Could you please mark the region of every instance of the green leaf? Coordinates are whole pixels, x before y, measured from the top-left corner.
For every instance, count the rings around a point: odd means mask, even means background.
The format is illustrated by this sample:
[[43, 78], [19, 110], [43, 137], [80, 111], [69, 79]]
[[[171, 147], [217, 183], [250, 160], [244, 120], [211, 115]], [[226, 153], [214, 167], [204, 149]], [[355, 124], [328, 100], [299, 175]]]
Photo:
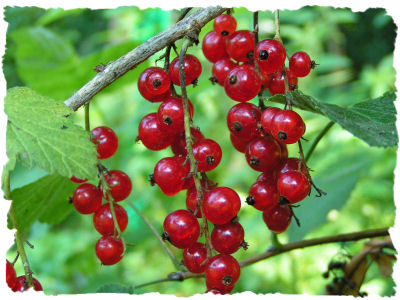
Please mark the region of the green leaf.
[[8, 117], [7, 134], [6, 132], [7, 142], [6, 149], [9, 158], [17, 157], [27, 168], [31, 168], [36, 165], [42, 169], [52, 173], [57, 173], [66, 177], [77, 176], [75, 177], [92, 179], [97, 176], [96, 162], [97, 164], [96, 150], [94, 145], [90, 140], [89, 133], [85, 131], [82, 127], [73, 124], [72, 120], [68, 117], [73, 111], [63, 104], [46, 97], [40, 95], [31, 89], [23, 87], [8, 89], [5, 99], [5, 111]]
[[26, 232], [35, 221], [39, 221], [43, 223], [57, 224], [64, 220], [74, 209], [73, 205], [68, 202], [69, 198], [73, 193], [77, 186], [67, 178], [56, 174], [43, 177], [32, 183], [12, 191], [13, 204], [19, 228], [21, 230]]
[[[350, 107], [343, 107], [332, 104], [324, 103], [310, 96], [304, 95], [299, 91], [287, 92], [287, 96], [295, 107], [305, 110], [324, 115], [341, 126], [341, 127], [367, 143], [369, 146], [384, 147], [393, 147], [398, 145], [398, 138], [396, 126], [396, 110], [394, 104], [396, 97], [394, 92], [388, 92], [379, 98], [367, 100], [356, 104]], [[276, 95], [267, 99], [270, 101], [282, 103], [286, 101], [284, 95]]]
[[133, 294], [133, 287], [129, 286], [125, 286], [118, 283], [110, 283], [102, 286], [97, 290], [97, 293], [124, 293]]

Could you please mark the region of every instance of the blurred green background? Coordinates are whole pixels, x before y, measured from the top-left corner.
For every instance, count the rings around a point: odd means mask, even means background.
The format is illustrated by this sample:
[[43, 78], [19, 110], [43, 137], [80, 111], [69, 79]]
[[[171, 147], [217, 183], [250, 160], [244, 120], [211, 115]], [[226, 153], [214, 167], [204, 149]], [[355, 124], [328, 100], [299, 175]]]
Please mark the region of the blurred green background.
[[[129, 248], [123, 260], [115, 266], [101, 266], [94, 253], [94, 247], [99, 235], [93, 227], [91, 216], [80, 215], [71, 208], [71, 214], [60, 224], [52, 226], [35, 222], [27, 239], [35, 245], [35, 250], [27, 249], [30, 262], [35, 275], [43, 285], [46, 294], [95, 292], [103, 284], [115, 282], [130, 286], [161, 278], [174, 271], [173, 265], [150, 231], [125, 201], [133, 201], [161, 233], [163, 220], [168, 213], [185, 206], [185, 191], [173, 197], [164, 196], [157, 187], [149, 186], [148, 177], [158, 160], [173, 153], [168, 149], [154, 153], [135, 141], [139, 122], [144, 115], [157, 110], [158, 106], [143, 99], [137, 89], [137, 78], [144, 69], [154, 64], [161, 51], [98, 94], [91, 103], [91, 127], [103, 125], [113, 128], [119, 137], [120, 145], [116, 155], [103, 163], [110, 169], [121, 169], [132, 178], [133, 189], [129, 199], [120, 203], [129, 213], [129, 224], [124, 236], [127, 241], [136, 245]], [[180, 12], [155, 9], [140, 10], [135, 7], [123, 7], [107, 10], [76, 9], [72, 10], [52, 9], [46, 10], [35, 7], [7, 7], [4, 12], [8, 24], [6, 52], [3, 58], [3, 68], [8, 88], [27, 85], [42, 94], [58, 100], [65, 100], [95, 75], [93, 67], [114, 60], [174, 23]], [[299, 79], [299, 90], [324, 102], [347, 106], [369, 98], [377, 97], [389, 90], [394, 90], [395, 72], [393, 65], [393, 56], [396, 25], [383, 9], [372, 9], [355, 14], [351, 10], [313, 6], [294, 11], [281, 10], [281, 34], [289, 56], [297, 51], [306, 51], [319, 65], [308, 77]], [[396, 149], [371, 148], [335, 124], [318, 146], [309, 162], [313, 177], [318, 186], [328, 193], [327, 197], [306, 199], [295, 211], [302, 225], [299, 229], [294, 222], [280, 238], [283, 242], [394, 225], [395, 212], [393, 190]], [[212, 64], [204, 59], [200, 45], [188, 50], [202, 61], [203, 71], [197, 87], [188, 87], [188, 94], [195, 108], [194, 124], [200, 127], [205, 136], [216, 140], [223, 148], [223, 158], [218, 168], [209, 173], [209, 177], [220, 185], [234, 188], [244, 200], [258, 173], [247, 166], [244, 156], [231, 146], [226, 121], [226, 113], [236, 103], [228, 98], [220, 86], [212, 86], [209, 80]], [[256, 293], [322, 294], [329, 281], [321, 276], [330, 261], [340, 250], [340, 244], [331, 244], [289, 252], [242, 269], [242, 274], [233, 292], [252, 291]], [[261, 213], [243, 203], [239, 216], [246, 233], [245, 239], [249, 244], [248, 251], [240, 250], [233, 255], [240, 260], [262, 252], [270, 246], [270, 233], [261, 219]], [[204, 279], [191, 279], [184, 282], [166, 282], [134, 290], [138, 294], [150, 292], [188, 296], [205, 291]], [[394, 293], [394, 280], [382, 276], [376, 266], [372, 264], [361, 290], [369, 293], [389, 296]], [[27, 170], [18, 164], [12, 175], [12, 188], [20, 187], [41, 177], [46, 174], [39, 169]], [[312, 141], [329, 120], [321, 116], [301, 111], [307, 125], [305, 138]], [[263, 11], [259, 15], [260, 39], [272, 38], [274, 34], [273, 12]], [[233, 10], [239, 29], [252, 29], [252, 12], [241, 8]], [[363, 242], [346, 244], [349, 253], [356, 255], [362, 248]], [[211, 22], [201, 30], [200, 40], [213, 28]], [[84, 124], [82, 108], [75, 116], [77, 124]], [[16, 255], [13, 246], [6, 257], [11, 261]], [[296, 147], [289, 147], [290, 156], [298, 156]], [[23, 274], [22, 264], [16, 263], [17, 274]], [[180, 260], [182, 251], [171, 249]], [[306, 151], [312, 142], [303, 142]]]

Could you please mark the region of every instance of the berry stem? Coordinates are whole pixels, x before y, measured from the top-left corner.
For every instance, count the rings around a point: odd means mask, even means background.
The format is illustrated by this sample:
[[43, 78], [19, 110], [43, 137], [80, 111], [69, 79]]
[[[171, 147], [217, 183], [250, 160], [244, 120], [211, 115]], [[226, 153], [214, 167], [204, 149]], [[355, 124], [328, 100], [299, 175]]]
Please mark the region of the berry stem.
[[89, 132], [90, 132], [90, 113], [89, 108], [90, 102], [88, 102], [85, 106], [85, 130]]
[[279, 9], [275, 10], [275, 21], [274, 19], [275, 27], [275, 34], [274, 39], [278, 41], [283, 44], [280, 31], [280, 27], [279, 14]]
[[186, 147], [190, 165], [190, 171], [193, 177], [197, 193], [198, 201], [201, 213], [202, 213], [203, 229], [205, 236], [206, 241], [207, 257], [212, 257], [211, 243], [209, 234], [208, 229], [208, 223], [203, 212], [202, 206], [203, 198], [203, 194], [201, 184], [196, 167], [197, 163], [194, 157], [193, 152], [193, 141], [190, 128], [191, 124], [187, 94], [185, 81], [184, 62], [187, 50], [193, 43], [191, 39], [185, 38], [182, 45], [180, 52], [179, 59], [179, 68], [180, 82], [182, 98], [184, 114], [184, 123], [186, 142]]
[[282, 245], [279, 240], [278, 235], [277, 233], [272, 232], [271, 235], [271, 240], [272, 248], [275, 250], [280, 250], [282, 247]]
[[258, 23], [258, 16], [259, 12], [257, 11], [256, 10], [253, 14], [253, 23], [254, 35], [255, 47], [258, 43], [258, 34], [259, 30]]
[[308, 161], [316, 147], [319, 142], [322, 138], [330, 129], [335, 123], [336, 122], [330, 121], [323, 129], [314, 140], [307, 153], [305, 157], [305, 161], [308, 162]]

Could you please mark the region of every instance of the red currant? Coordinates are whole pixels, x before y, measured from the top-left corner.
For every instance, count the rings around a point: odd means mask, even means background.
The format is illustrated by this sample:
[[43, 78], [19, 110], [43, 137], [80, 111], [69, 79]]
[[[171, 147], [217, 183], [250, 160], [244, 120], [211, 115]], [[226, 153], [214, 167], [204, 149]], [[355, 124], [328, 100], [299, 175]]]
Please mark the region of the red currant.
[[195, 273], [203, 273], [205, 269], [206, 265], [205, 262], [207, 258], [207, 251], [205, 245], [201, 243], [197, 242], [196, 242], [190, 246], [183, 251], [183, 263], [190, 272]]
[[272, 73], [278, 71], [283, 65], [285, 61], [286, 57], [286, 52], [284, 46], [278, 41], [271, 39], [265, 39], [267, 40], [260, 41], [255, 48], [255, 58], [260, 68], [266, 73]]
[[210, 259], [206, 266], [205, 273], [207, 288], [215, 289], [219, 290], [226, 291], [226, 289], [233, 288], [240, 276], [240, 266], [236, 259], [230, 255], [226, 254], [218, 254]]
[[[166, 131], [168, 134], [175, 135], [183, 131], [184, 131], [184, 111], [183, 106], [182, 99], [173, 97], [170, 97], [161, 104], [158, 110], [157, 117], [162, 131]], [[193, 106], [190, 100], [188, 100], [189, 110], [190, 117], [193, 117]]]
[[225, 47], [225, 41], [223, 37], [215, 31], [210, 31], [204, 38], [202, 44], [202, 48], [204, 56], [211, 62], [215, 63], [217, 61], [223, 58], [228, 56]]
[[287, 144], [292, 144], [297, 142], [303, 135], [305, 131], [305, 124], [303, 120], [299, 114], [291, 110], [283, 110], [276, 113], [272, 121], [271, 133], [273, 137], [282, 143]]
[[[201, 208], [196, 206], [198, 205], [198, 202], [197, 191], [195, 186], [193, 186], [189, 189], [188, 189], [186, 197], [186, 208], [194, 213], [196, 212], [196, 217], [200, 218], [202, 217]], [[203, 190], [203, 199], [205, 198], [206, 194], [205, 190], [204, 192]]]
[[153, 175], [155, 183], [159, 186], [163, 193], [169, 196], [174, 196], [182, 189], [184, 182], [183, 178], [186, 177], [189, 171], [189, 164], [183, 165], [185, 161], [185, 157], [175, 156], [173, 157], [167, 157], [160, 160], [155, 166]]
[[281, 111], [281, 109], [276, 107], [267, 107], [263, 112], [261, 116], [260, 122], [262, 127], [266, 133], [271, 133], [272, 123], [272, 121], [276, 113], [276, 112]]
[[178, 248], [183, 249], [189, 247], [195, 243], [199, 237], [200, 233], [200, 227], [199, 223], [196, 218], [192, 213], [187, 210], [181, 210], [177, 210], [169, 214], [164, 221], [163, 226], [164, 230], [163, 237], [171, 242], [171, 244]]
[[280, 144], [281, 150], [281, 163], [284, 160], [288, 158], [288, 150], [286, 144], [282, 143], [278, 141], [279, 146]]
[[123, 243], [121, 239], [110, 236], [102, 236], [97, 242], [95, 248], [96, 254], [99, 260], [105, 265], [113, 265], [117, 263], [122, 259], [124, 251], [124, 247]]
[[231, 34], [226, 40], [226, 49], [229, 56], [231, 58], [238, 62], [246, 62], [250, 60], [253, 56], [254, 50], [254, 35], [251, 31], [247, 30], [239, 30]]
[[164, 130], [158, 121], [157, 113], [151, 113], [143, 117], [139, 125], [138, 133], [138, 137], [142, 142], [145, 147], [151, 150], [156, 151], [164, 149], [170, 145], [171, 145], [172, 138], [170, 134]]
[[261, 86], [261, 80], [254, 66], [247, 64], [243, 64], [232, 69], [227, 76], [224, 86], [226, 94], [232, 99], [239, 102], [245, 102], [250, 100], [257, 96], [260, 90]]
[[232, 220], [236, 216], [240, 209], [241, 205], [240, 199], [237, 193], [233, 190], [227, 187], [215, 187], [208, 192], [204, 198], [203, 203], [203, 212], [206, 218], [211, 222], [215, 224], [224, 224]]
[[213, 25], [213, 27], [215, 31], [223, 36], [228, 36], [235, 32], [237, 24], [236, 20], [233, 16], [226, 14], [222, 14], [215, 18]]
[[276, 140], [269, 136], [264, 136], [260, 137], [257, 137], [250, 141], [247, 147], [245, 155], [246, 155], [246, 159], [251, 168], [257, 171], [262, 172], [267, 172], [272, 170], [278, 167], [280, 163], [281, 157], [281, 148]]
[[[186, 138], [184, 130], [177, 135], [175, 137], [172, 143], [171, 144], [171, 150], [177, 157], [178, 155], [185, 156], [187, 155], [186, 142]], [[190, 128], [192, 138], [194, 143], [203, 139], [205, 137], [204, 136], [199, 129], [195, 128], [191, 127], [193, 128]]]
[[260, 121], [261, 113], [257, 106], [253, 104], [245, 102], [247, 103], [240, 103], [232, 107], [229, 111], [227, 115], [227, 125], [230, 131], [235, 135], [241, 138], [247, 138], [251, 136], [257, 136], [258, 122]]
[[195, 159], [198, 163], [198, 172], [207, 172], [212, 170], [217, 167], [221, 160], [222, 154], [222, 150], [218, 143], [211, 139], [203, 139], [193, 144], [193, 154]]
[[263, 212], [262, 216], [265, 223], [270, 230], [276, 233], [281, 233], [285, 231], [287, 229], [291, 222], [292, 213], [290, 208], [288, 206], [284, 205], [280, 205], [276, 204], [276, 205], [268, 208]]
[[114, 155], [117, 150], [118, 146], [118, 140], [117, 136], [114, 131], [110, 128], [103, 126], [96, 128], [92, 130], [93, 137], [92, 142], [96, 145], [97, 149], [98, 157], [100, 159], [106, 159]]
[[70, 180], [75, 183], [82, 183], [87, 182], [88, 179], [87, 178], [83, 179], [78, 178], [74, 176], [72, 176], [71, 178], [70, 176]]
[[[139, 77], [138, 82], [138, 89], [143, 98], [151, 102], [159, 102], [163, 101], [166, 97], [170, 96], [171, 92], [169, 88], [169, 85], [168, 88], [164, 93], [159, 94], [159, 93], [155, 94], [153, 93], [148, 89], [149, 75], [156, 71], [162, 70], [161, 68], [155, 67], [150, 67], [143, 71]], [[169, 76], [167, 80], [163, 75], [164, 80], [159, 87], [161, 87], [161, 89], [165, 89], [165, 87], [168, 81], [170, 82]], [[155, 85], [158, 85], [157, 81], [156, 81]], [[149, 83], [152, 84], [152, 82]]]
[[[109, 203], [106, 203], [97, 210], [93, 216], [93, 221], [95, 229], [102, 235], [113, 235], [115, 232], [115, 226], [111, 210]], [[116, 217], [119, 227], [122, 233], [126, 229], [128, 222], [128, 216], [126, 210], [118, 204], [114, 204], [114, 209]]]
[[[192, 83], [195, 84], [202, 71], [202, 67], [200, 61], [195, 56], [188, 54], [186, 54], [184, 62], [185, 84], [188, 85]], [[172, 82], [176, 85], [180, 86], [179, 63], [179, 57], [176, 57], [171, 63], [169, 67], [169, 74]]]
[[6, 261], [6, 282], [9, 287], [10, 288], [12, 289], [15, 285], [17, 281], [16, 271], [15, 270], [13, 265], [7, 260]]
[[102, 194], [100, 190], [95, 186], [91, 184], [85, 183], [78, 187], [75, 191], [73, 195], [73, 203], [77, 211], [82, 214], [89, 214], [93, 213], [99, 209], [101, 205], [102, 198]]
[[304, 52], [297, 52], [293, 54], [289, 60], [289, 68], [293, 73], [295, 76], [300, 77], [304, 77], [308, 75], [311, 69], [315, 66], [315, 62], [311, 61], [311, 60], [308, 54]]
[[214, 249], [218, 252], [222, 254], [231, 254], [237, 251], [244, 243], [244, 230], [239, 222], [230, 222], [220, 225], [216, 225], [213, 230], [211, 236], [211, 242]]
[[207, 293], [208, 291], [212, 292], [214, 294], [222, 294], [222, 295], [231, 293], [234, 288], [234, 285], [230, 285], [222, 287], [218, 288], [220, 289], [213, 288], [212, 284], [210, 283], [206, 280]]
[[271, 182], [276, 183], [276, 174], [275, 170], [273, 170], [268, 172], [262, 173], [258, 176], [256, 181], [262, 182], [271, 183]]
[[[27, 283], [25, 275], [24, 275], [16, 278], [16, 282], [13, 288], [12, 289], [13, 292], [24, 292], [28, 290], [30, 288]], [[43, 291], [43, 289], [40, 283], [36, 278], [32, 278], [33, 283], [33, 287], [35, 291]]]
[[[272, 78], [270, 83], [268, 89], [271, 94], [271, 95], [280, 94], [285, 94], [285, 78], [282, 72], [280, 71], [279, 71], [273, 74], [272, 73]], [[298, 80], [296, 76], [289, 70], [291, 69], [286, 69], [286, 74], [288, 82], [288, 87], [290, 91], [292, 91], [297, 88]]]
[[238, 65], [228, 58], [222, 58], [214, 63], [212, 70], [212, 74], [214, 78], [219, 85], [224, 86], [226, 78], [230, 71]]
[[282, 174], [287, 172], [290, 171], [299, 171], [305, 175], [308, 176], [308, 172], [306, 167], [304, 163], [299, 160], [299, 159], [291, 157], [292, 158], [287, 158], [281, 162], [281, 164], [278, 170], [278, 177]]
[[265, 177], [264, 180], [255, 182], [251, 187], [249, 191], [249, 195], [246, 200], [247, 204], [254, 206], [258, 210], [263, 211], [269, 207], [277, 204], [279, 200], [280, 195], [279, 194], [276, 186], [275, 181], [269, 181], [269, 183]]
[[[118, 202], [123, 200], [127, 198], [131, 192], [132, 186], [131, 180], [127, 174], [119, 170], [112, 170], [105, 174], [105, 179], [109, 187], [112, 198], [113, 197], [114, 201]], [[108, 200], [108, 197], [105, 198]]]
[[250, 141], [246, 139], [242, 139], [238, 137], [232, 133], [230, 133], [230, 137], [232, 145], [233, 145], [236, 150], [242, 153], [245, 153], [247, 146], [249, 142]]
[[292, 204], [296, 203], [302, 200], [309, 194], [311, 186], [307, 176], [301, 172], [297, 171], [287, 171], [279, 176], [277, 182], [277, 186], [279, 194], [284, 197]]

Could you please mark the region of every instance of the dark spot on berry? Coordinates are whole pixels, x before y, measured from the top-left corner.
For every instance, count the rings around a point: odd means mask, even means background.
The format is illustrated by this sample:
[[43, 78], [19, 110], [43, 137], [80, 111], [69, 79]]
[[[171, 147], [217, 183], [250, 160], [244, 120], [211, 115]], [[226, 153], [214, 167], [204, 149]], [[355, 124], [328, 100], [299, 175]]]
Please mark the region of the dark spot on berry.
[[278, 204], [281, 205], [285, 205], [290, 203], [285, 197], [281, 196], [280, 197], [278, 201]]
[[311, 67], [310, 65], [311, 69], [316, 69], [314, 68], [318, 65], [313, 59], [311, 62]]
[[196, 87], [198, 83], [198, 78], [195, 79], [190, 83], [194, 86], [192, 87]]
[[284, 132], [280, 132], [282, 131], [278, 132], [278, 137], [280, 141], [283, 141], [287, 139], [287, 134]]
[[246, 58], [253, 59], [254, 57], [254, 50], [252, 50], [248, 52], [246, 56], [248, 57]]
[[267, 60], [269, 56], [269, 54], [267, 50], [261, 50], [259, 53], [259, 59], [262, 60]]
[[153, 79], [152, 85], [157, 88], [157, 87], [161, 86], [162, 83], [160, 79], [155, 79], [154, 81]]
[[228, 276], [223, 277], [222, 282], [223, 284], [227, 286], [231, 284], [232, 284], [233, 279], [232, 276], [226, 275]]
[[254, 197], [253, 196], [249, 196], [247, 197], [245, 202], [250, 205], [254, 205], [255, 203]]
[[149, 176], [149, 182], [151, 186], [154, 186], [156, 182], [155, 181], [154, 176], [155, 175], [151, 174]]
[[229, 79], [229, 84], [233, 85], [234, 84], [237, 82], [237, 76], [236, 75], [232, 75]]
[[259, 165], [260, 163], [259, 159], [256, 157], [252, 156], [250, 159], [250, 165], [255, 166]]
[[212, 155], [208, 155], [206, 158], [207, 165], [208, 164], [210, 165], [214, 164], [214, 160], [215, 161], [213, 156]]
[[214, 76], [210, 77], [209, 79], [214, 86], [217, 82], [218, 84], [218, 81], [216, 77]]
[[71, 203], [69, 204], [73, 203], [73, 198], [71, 197], [68, 198], [68, 203]]
[[240, 132], [242, 130], [242, 126], [240, 122], [235, 121], [233, 124], [232, 129], [233, 130], [237, 132]]
[[229, 35], [229, 32], [224, 30], [224, 31], [221, 32], [222, 37], [223, 36], [225, 36]]
[[248, 248], [248, 243], [246, 241], [242, 241], [241, 246], [244, 250], [247, 250]]
[[172, 123], [172, 119], [168, 116], [164, 116], [163, 118], [163, 122], [167, 125], [171, 125]]
[[164, 231], [161, 236], [163, 241], [170, 241], [170, 239], [168, 233], [165, 231]]

